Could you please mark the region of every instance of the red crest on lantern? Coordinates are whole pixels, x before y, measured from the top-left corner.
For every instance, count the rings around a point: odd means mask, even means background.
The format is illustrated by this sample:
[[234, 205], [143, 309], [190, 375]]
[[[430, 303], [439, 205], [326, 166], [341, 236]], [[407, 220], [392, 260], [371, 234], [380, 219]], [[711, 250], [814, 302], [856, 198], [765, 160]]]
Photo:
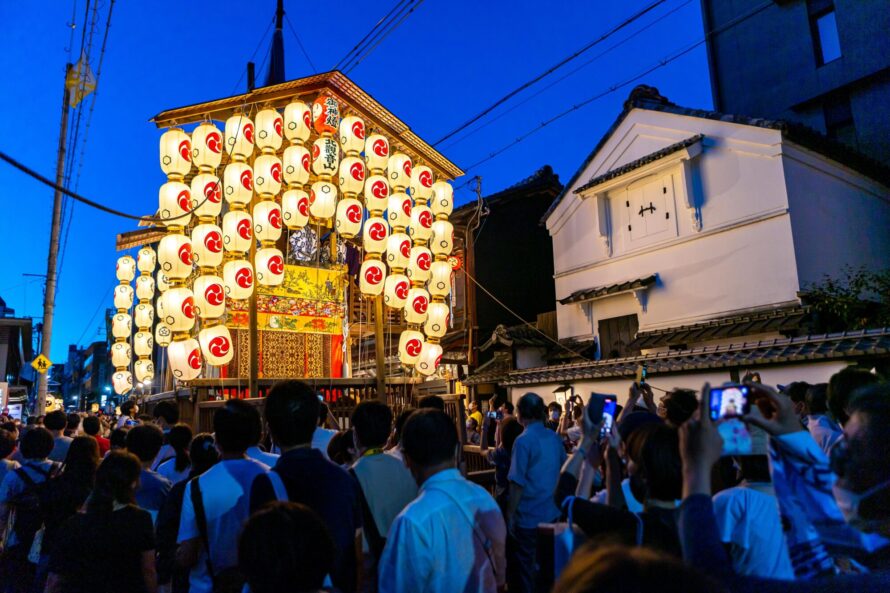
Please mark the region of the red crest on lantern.
[[220, 154], [222, 150], [222, 141], [221, 136], [219, 132], [210, 132], [205, 138], [205, 142], [207, 149], [214, 153]]
[[253, 124], [248, 122], [243, 125], [243, 136], [249, 143], [253, 144], [254, 142], [253, 135], [254, 131]]
[[365, 279], [368, 283], [372, 285], [376, 285], [380, 283], [383, 278], [383, 274], [381, 270], [377, 267], [371, 266], [366, 269], [365, 274]]
[[405, 215], [410, 217], [411, 213], [411, 200], [409, 199], [405, 199], [402, 203], [402, 211], [403, 211]]
[[381, 180], [376, 180], [372, 185], [371, 189], [371, 193], [377, 198], [382, 199], [388, 197], [389, 193], [389, 189], [387, 183]]
[[365, 170], [363, 164], [359, 162], [355, 162], [350, 168], [350, 173], [353, 178], [358, 181], [364, 181]]
[[200, 370], [202, 363], [202, 361], [199, 349], [195, 348], [189, 355], [187, 360], [190, 367], [195, 370]]
[[306, 197], [301, 197], [298, 202], [297, 206], [298, 210], [302, 216], [309, 216], [309, 199]]
[[184, 316], [190, 319], [194, 319], [195, 315], [193, 298], [190, 296], [182, 301], [181, 308], [182, 312]]
[[277, 207], [270, 210], [268, 214], [268, 219], [269, 223], [273, 228], [278, 229], [282, 229], [281, 212]]
[[350, 222], [357, 223], [361, 221], [362, 211], [361, 206], [354, 204], [352, 204], [347, 207], [346, 212], [346, 217]]
[[192, 265], [192, 247], [190, 243], [185, 243], [179, 247], [178, 255], [183, 264], [188, 265]]
[[248, 190], [253, 190], [252, 179], [252, 171], [249, 169], [247, 169], [242, 172], [240, 177], [241, 183], [244, 188]]
[[222, 250], [222, 240], [221, 236], [219, 232], [214, 230], [207, 233], [204, 238], [204, 244], [207, 250], [213, 253], [220, 253]]
[[355, 121], [352, 126], [352, 131], [355, 136], [360, 139], [365, 139], [365, 132], [364, 125], [362, 121]]
[[206, 301], [213, 306], [220, 306], [224, 301], [224, 290], [222, 285], [218, 283], [207, 285], [204, 296]]
[[283, 121], [281, 117], [277, 117], [274, 122], [274, 127], [275, 131], [279, 137], [283, 136], [283, 132], [282, 129], [283, 125]]
[[252, 231], [250, 227], [250, 222], [247, 218], [239, 220], [237, 227], [237, 233], [244, 239], [249, 241], [252, 237]]
[[420, 355], [422, 348], [422, 342], [415, 338], [407, 341], [405, 348], [407, 354], [412, 357], [415, 357]]
[[271, 174], [274, 180], [278, 183], [280, 183], [282, 179], [281, 172], [281, 163], [275, 162], [271, 167]]
[[224, 336], [216, 336], [209, 341], [208, 349], [213, 356], [221, 357], [227, 355], [230, 349], [230, 340]]
[[419, 295], [413, 300], [412, 306], [415, 312], [419, 314], [423, 314], [427, 312], [428, 303], [427, 299], [423, 295]]
[[397, 297], [401, 299], [407, 299], [408, 294], [409, 290], [409, 282], [403, 281], [397, 284], [394, 290]]
[[421, 225], [425, 228], [431, 228], [433, 221], [433, 217], [431, 211], [427, 210], [423, 210], [419, 215], [418, 219]]
[[187, 139], [180, 142], [178, 149], [181, 157], [186, 161], [190, 161], [191, 157], [191, 146], [190, 141]]
[[432, 173], [428, 170], [425, 169], [420, 173], [419, 178], [421, 185], [428, 188], [432, 187]]
[[418, 267], [422, 270], [427, 271], [431, 268], [431, 253], [423, 252], [418, 255], [417, 262]]
[[191, 206], [191, 195], [189, 189], [183, 189], [179, 194], [177, 198], [177, 202], [180, 208], [184, 211], [189, 211]]
[[403, 170], [408, 177], [411, 177], [412, 165], [410, 161], [411, 160], [405, 159], [403, 163]]
[[368, 232], [368, 236], [372, 239], [377, 240], [382, 240], [386, 238], [387, 234], [386, 226], [382, 223], [378, 222], [374, 222], [371, 226]]
[[250, 269], [245, 267], [238, 270], [235, 275], [235, 279], [237, 284], [242, 288], [250, 288], [253, 283], [253, 277], [252, 273]]
[[382, 157], [386, 157], [389, 153], [389, 149], [388, 142], [382, 138], [378, 138], [373, 145], [373, 150], [375, 154]]
[[220, 203], [222, 198], [220, 184], [217, 182], [210, 182], [205, 185], [204, 191], [204, 195], [207, 201], [214, 203]]
[[403, 257], [408, 258], [410, 257], [410, 253], [411, 245], [410, 241], [406, 240], [401, 243], [401, 244], [399, 249]]
[[282, 257], [278, 255], [274, 255], [269, 259], [267, 264], [269, 271], [276, 275], [282, 274], [284, 270], [284, 265]]
[[310, 167], [310, 158], [308, 153], [304, 153], [301, 159], [302, 165], [305, 171], [309, 173]]

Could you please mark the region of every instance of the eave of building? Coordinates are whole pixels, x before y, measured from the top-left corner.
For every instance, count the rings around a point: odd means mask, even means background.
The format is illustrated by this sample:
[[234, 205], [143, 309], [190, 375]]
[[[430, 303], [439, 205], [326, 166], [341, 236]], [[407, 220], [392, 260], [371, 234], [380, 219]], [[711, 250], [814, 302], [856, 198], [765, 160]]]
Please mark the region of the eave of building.
[[258, 88], [250, 92], [192, 105], [162, 111], [150, 120], [161, 128], [209, 120], [223, 121], [251, 104], [281, 109], [294, 99], [312, 99], [321, 92], [330, 93], [350, 111], [363, 118], [370, 129], [376, 129], [388, 136], [395, 147], [403, 149], [414, 159], [424, 162], [434, 170], [439, 177], [452, 180], [465, 174], [460, 168], [411, 131], [410, 127], [392, 114], [370, 95], [339, 71], [331, 71], [274, 85]]
[[564, 298], [558, 300], [559, 303], [564, 305], [589, 301], [650, 288], [657, 282], [657, 274], [653, 274], [648, 276], [605, 286], [589, 288], [576, 291]]

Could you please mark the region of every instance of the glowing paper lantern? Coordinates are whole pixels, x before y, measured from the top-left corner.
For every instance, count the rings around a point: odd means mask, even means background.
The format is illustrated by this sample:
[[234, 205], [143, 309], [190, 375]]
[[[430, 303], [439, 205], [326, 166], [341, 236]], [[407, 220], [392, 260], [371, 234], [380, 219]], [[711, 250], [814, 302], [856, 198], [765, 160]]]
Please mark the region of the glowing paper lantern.
[[433, 187], [433, 173], [431, 169], [424, 165], [420, 165], [413, 168], [410, 177], [410, 185], [412, 197], [416, 200], [428, 200], [433, 194], [432, 185]]
[[255, 119], [256, 125], [256, 146], [261, 149], [263, 153], [273, 153], [279, 149], [282, 143], [284, 126], [283, 121], [283, 117], [274, 109], [263, 109], [258, 112]]
[[149, 328], [153, 325], [154, 319], [154, 309], [150, 303], [139, 303], [134, 310], [134, 323], [139, 328]]
[[195, 379], [200, 375], [202, 367], [202, 358], [198, 341], [192, 338], [182, 340], [174, 340], [167, 348], [168, 360], [170, 368], [174, 377], [179, 380], [184, 381], [189, 381]]
[[301, 186], [309, 182], [311, 159], [309, 150], [305, 146], [299, 145], [292, 145], [285, 149], [283, 156], [283, 173], [284, 181], [289, 184]]
[[430, 270], [432, 262], [432, 256], [430, 250], [425, 247], [416, 245], [411, 248], [411, 255], [409, 265], [407, 269], [407, 274], [412, 282], [426, 283], [430, 277]]
[[142, 247], [137, 254], [137, 268], [139, 272], [147, 274], [153, 273], [157, 266], [157, 255], [151, 247]]
[[373, 171], [382, 171], [386, 169], [390, 153], [389, 141], [385, 136], [378, 134], [371, 134], [366, 138], [364, 150], [367, 167]]
[[227, 202], [234, 206], [246, 207], [253, 198], [253, 171], [250, 166], [245, 163], [239, 162], [234, 162], [229, 164], [225, 167], [223, 179], [224, 195]]
[[202, 173], [195, 176], [192, 180], [190, 185], [194, 214], [199, 217], [213, 218], [219, 215], [221, 211], [223, 190], [222, 185], [219, 179], [216, 175], [206, 173]]
[[194, 327], [196, 315], [193, 292], [187, 287], [172, 288], [159, 297], [157, 303], [159, 319], [174, 332], [188, 332]]
[[433, 375], [437, 371], [440, 364], [443, 353], [442, 347], [437, 343], [431, 340], [424, 343], [418, 360], [416, 364], [416, 368], [422, 375], [429, 376]]
[[223, 258], [223, 238], [222, 229], [218, 226], [214, 224], [199, 224], [194, 227], [191, 234], [192, 254], [194, 263], [200, 267], [211, 268], [221, 265]]
[[309, 221], [309, 194], [302, 190], [286, 190], [282, 196], [282, 217], [286, 226], [290, 229], [299, 229], [304, 227]]
[[386, 221], [379, 217], [371, 217], [365, 222], [363, 230], [363, 243], [366, 253], [373, 253], [380, 254], [384, 252], [389, 234], [389, 229]]
[[343, 159], [340, 164], [338, 181], [341, 192], [348, 196], [354, 197], [362, 191], [364, 184], [365, 176], [365, 164], [357, 157], [351, 156]]
[[136, 270], [136, 261], [130, 256], [123, 256], [118, 258], [116, 266], [116, 276], [119, 281], [129, 283], [134, 279]]
[[258, 249], [255, 257], [257, 282], [262, 285], [267, 286], [278, 286], [284, 281], [284, 257], [280, 249], [272, 247]]
[[224, 249], [228, 252], [244, 253], [249, 250], [253, 241], [252, 219], [250, 214], [244, 211], [238, 210], [233, 210], [226, 213], [223, 219], [223, 241]]
[[254, 275], [253, 268], [250, 262], [246, 260], [234, 260], [226, 263], [223, 268], [223, 275], [225, 291], [227, 296], [236, 300], [241, 300], [249, 298], [252, 294], [254, 289]]
[[122, 312], [117, 312], [112, 318], [112, 334], [114, 338], [119, 338], [128, 339], [132, 332], [132, 318], [128, 313]]
[[126, 342], [114, 342], [111, 347], [111, 359], [113, 367], [128, 367], [132, 359], [132, 355], [130, 345]]
[[141, 275], [136, 278], [136, 297], [141, 300], [149, 300], [153, 299], [155, 291], [155, 281], [150, 275]]
[[336, 230], [342, 237], [347, 239], [355, 237], [361, 230], [362, 224], [363, 210], [361, 202], [354, 198], [347, 198], [339, 201], [336, 212]]
[[225, 148], [228, 154], [236, 161], [244, 161], [253, 154], [254, 146], [254, 124], [245, 114], [237, 114], [228, 118], [225, 125]]
[[193, 130], [191, 139], [192, 151], [192, 160], [200, 171], [212, 172], [220, 165], [221, 161], [223, 146], [223, 142], [222, 133], [213, 124], [207, 123], [202, 123]]
[[160, 271], [156, 274], [156, 283], [157, 289], [159, 293], [164, 293], [172, 287], [172, 284], [167, 276]]
[[286, 106], [284, 110], [284, 132], [285, 136], [291, 143], [298, 144], [302, 144], [309, 138], [312, 126], [311, 108], [303, 102], [299, 101], [293, 101]]
[[168, 280], [186, 279], [191, 274], [193, 266], [192, 249], [191, 242], [185, 235], [171, 234], [163, 237], [159, 243], [158, 250], [158, 258], [161, 270]]
[[386, 252], [386, 259], [387, 263], [391, 268], [403, 270], [407, 268], [410, 262], [411, 246], [411, 241], [407, 234], [400, 232], [394, 233], [387, 239]]
[[432, 196], [429, 201], [430, 208], [435, 216], [443, 215], [447, 217], [453, 212], [453, 189], [450, 183], [442, 181], [436, 181], [432, 187]]
[[410, 280], [403, 274], [393, 273], [386, 277], [384, 285], [384, 303], [388, 306], [397, 309], [403, 309], [405, 306], [410, 288]]
[[142, 357], [151, 355], [153, 350], [154, 342], [153, 336], [150, 332], [140, 331], [135, 334], [134, 339], [134, 350], [136, 355]]
[[190, 137], [179, 128], [171, 128], [163, 133], [160, 140], [160, 163], [162, 171], [170, 178], [183, 178], [192, 168], [191, 156], [192, 149]]
[[112, 376], [112, 385], [116, 394], [121, 395], [128, 393], [132, 390], [133, 384], [132, 374], [128, 371], [124, 370], [117, 370]]
[[387, 216], [390, 225], [394, 227], [407, 228], [411, 221], [412, 207], [412, 203], [408, 195], [402, 192], [396, 192], [391, 195], [388, 201]]
[[369, 259], [362, 263], [360, 274], [360, 289], [363, 294], [371, 296], [377, 296], [383, 293], [384, 286], [384, 279], [386, 275], [386, 266], [381, 261], [374, 259]]
[[216, 275], [202, 275], [195, 279], [193, 287], [194, 304], [197, 316], [203, 319], [214, 319], [222, 316], [225, 312], [225, 290], [222, 278]]
[[188, 225], [192, 218], [191, 211], [194, 206], [189, 187], [182, 182], [167, 182], [160, 187], [159, 194], [159, 213], [160, 222], [166, 226], [174, 226], [183, 227]]
[[309, 213], [315, 218], [321, 220], [327, 220], [332, 218], [335, 214], [337, 201], [337, 188], [333, 183], [326, 181], [317, 181], [311, 185], [309, 200]]
[[150, 383], [154, 378], [154, 367], [152, 361], [147, 358], [138, 359], [134, 364], [134, 374], [137, 381], [141, 383]]
[[227, 364], [232, 360], [234, 353], [231, 336], [228, 328], [221, 324], [203, 328], [198, 335], [198, 339], [205, 362], [211, 366], [221, 366]]
[[414, 366], [418, 360], [420, 356], [424, 342], [424, 337], [422, 333], [416, 330], [408, 329], [401, 333], [399, 341], [399, 359], [402, 364]]
[[430, 278], [427, 285], [431, 295], [445, 297], [450, 293], [452, 276], [452, 266], [446, 261], [442, 260], [438, 260], [431, 263]]
[[387, 209], [390, 192], [388, 181], [383, 175], [372, 175], [366, 179], [364, 189], [364, 195], [366, 206], [368, 211], [374, 213], [381, 213]]
[[254, 229], [256, 238], [262, 242], [275, 242], [280, 238], [282, 231], [282, 215], [281, 208], [276, 202], [267, 200], [258, 203], [254, 206], [253, 213], [253, 217]]
[[281, 191], [282, 179], [282, 163], [280, 159], [273, 154], [264, 154], [257, 157], [254, 162], [253, 175], [254, 186], [255, 190], [258, 194], [267, 198], [276, 195]]
[[120, 284], [114, 288], [114, 307], [117, 309], [121, 309], [126, 310], [132, 307], [134, 299], [134, 290], [129, 284]]
[[365, 125], [363, 120], [355, 116], [349, 116], [342, 119], [339, 126], [339, 138], [340, 144], [344, 152], [348, 155], [357, 155], [363, 150], [365, 142]]
[[432, 228], [434, 221], [434, 217], [430, 208], [425, 205], [415, 205], [412, 211], [409, 232], [413, 239], [424, 243], [428, 241], [432, 236]]
[[390, 184], [395, 191], [404, 191], [408, 186], [411, 178], [412, 164], [410, 157], [404, 153], [398, 152], [389, 157], [387, 168], [387, 175]]
[[450, 255], [453, 249], [453, 226], [448, 220], [436, 220], [432, 226], [432, 235], [429, 242], [430, 248], [433, 254], [446, 256]]
[[427, 312], [427, 319], [424, 326], [424, 330], [427, 336], [431, 338], [443, 338], [447, 331], [450, 318], [450, 311], [448, 305], [442, 301], [434, 301], [429, 304]]
[[170, 327], [163, 323], [158, 323], [155, 328], [154, 338], [157, 344], [162, 347], [166, 347], [172, 342], [172, 331]]
[[315, 131], [319, 134], [335, 134], [338, 130], [340, 119], [340, 112], [338, 103], [332, 96], [326, 95], [321, 95], [314, 100], [312, 107], [312, 118]]
[[337, 143], [333, 138], [322, 136], [314, 141], [312, 151], [312, 170], [316, 175], [323, 176], [328, 179], [333, 177], [337, 174], [339, 167], [339, 147]]
[[405, 307], [406, 319], [409, 324], [420, 324], [426, 322], [430, 298], [429, 294], [425, 288], [414, 286], [409, 291]]

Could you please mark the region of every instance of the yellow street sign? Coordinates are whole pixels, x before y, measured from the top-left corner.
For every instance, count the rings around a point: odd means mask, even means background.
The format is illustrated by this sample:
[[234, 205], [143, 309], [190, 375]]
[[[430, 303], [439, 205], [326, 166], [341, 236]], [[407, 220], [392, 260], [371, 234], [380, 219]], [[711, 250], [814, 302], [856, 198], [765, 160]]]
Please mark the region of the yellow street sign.
[[49, 370], [52, 365], [52, 363], [47, 357], [41, 354], [32, 361], [31, 366], [39, 373], [45, 373]]

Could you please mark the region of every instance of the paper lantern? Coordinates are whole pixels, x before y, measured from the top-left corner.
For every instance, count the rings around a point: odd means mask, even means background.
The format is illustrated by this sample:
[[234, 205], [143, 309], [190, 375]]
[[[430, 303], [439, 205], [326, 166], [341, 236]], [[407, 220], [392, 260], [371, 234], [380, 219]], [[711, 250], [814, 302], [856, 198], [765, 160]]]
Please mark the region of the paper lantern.
[[208, 123], [202, 123], [193, 130], [191, 138], [192, 152], [192, 160], [199, 170], [208, 172], [213, 171], [220, 165], [221, 161], [223, 146], [223, 142], [222, 133], [217, 129], [215, 125]]
[[396, 309], [403, 309], [405, 306], [410, 288], [410, 282], [404, 274], [395, 273], [387, 276], [384, 285], [384, 302], [386, 305]]
[[387, 179], [382, 175], [372, 175], [365, 180], [364, 197], [368, 212], [382, 212], [387, 209], [390, 192]]
[[448, 261], [435, 261], [431, 264], [430, 273], [430, 277], [427, 285], [431, 296], [447, 296], [450, 292], [451, 288], [452, 268]]
[[429, 201], [429, 205], [434, 215], [439, 216], [441, 215], [448, 216], [453, 212], [453, 189], [450, 183], [442, 181], [436, 181], [432, 187], [432, 196]]
[[136, 287], [136, 297], [141, 300], [150, 300], [154, 298], [155, 290], [155, 280], [150, 276], [146, 275], [137, 276], [135, 283]]
[[139, 303], [134, 309], [134, 323], [139, 328], [149, 328], [153, 325], [154, 319], [154, 309], [150, 303]]
[[186, 279], [191, 274], [193, 267], [192, 247], [189, 238], [180, 234], [170, 234], [163, 237], [159, 243], [158, 250], [158, 258], [161, 270], [168, 280]]
[[256, 193], [267, 198], [277, 195], [281, 191], [282, 179], [282, 163], [280, 159], [273, 154], [264, 154], [257, 157], [254, 162], [253, 175], [254, 186]]
[[200, 224], [193, 227], [191, 234], [192, 254], [194, 262], [198, 267], [212, 268], [221, 265], [223, 258], [223, 236], [222, 229], [218, 226], [214, 224]]
[[373, 296], [377, 296], [383, 293], [384, 286], [384, 279], [386, 275], [386, 266], [381, 261], [374, 259], [367, 259], [362, 265], [360, 272], [360, 289], [363, 294]]
[[124, 370], [118, 370], [112, 376], [112, 385], [116, 394], [121, 395], [128, 393], [132, 390], [133, 384], [132, 374], [128, 371]]
[[116, 265], [116, 276], [119, 281], [129, 283], [134, 279], [136, 270], [136, 261], [130, 256], [123, 256], [118, 259]]
[[438, 301], [434, 301], [429, 304], [427, 312], [427, 319], [424, 326], [424, 330], [427, 336], [433, 338], [442, 338], [447, 332], [450, 319], [450, 309], [446, 303]]
[[429, 376], [433, 375], [437, 371], [441, 361], [443, 350], [441, 346], [437, 343], [431, 342], [424, 342], [419, 358], [416, 364], [416, 368], [422, 375]]
[[162, 134], [160, 140], [160, 163], [162, 171], [169, 177], [180, 178], [186, 175], [192, 168], [191, 155], [192, 148], [190, 138], [185, 132], [177, 128], [171, 128]]
[[202, 359], [199, 344], [197, 340], [190, 338], [191, 339], [173, 341], [167, 348], [169, 366], [175, 378], [182, 381], [189, 381], [195, 379], [200, 375], [202, 367]]
[[258, 112], [255, 119], [256, 129], [256, 146], [261, 149], [264, 153], [273, 153], [279, 149], [282, 143], [283, 135], [283, 117], [274, 109], [263, 109]]
[[265, 286], [278, 286], [284, 281], [284, 257], [280, 249], [272, 247], [258, 249], [255, 256], [256, 270], [256, 278], [258, 283]]
[[228, 252], [234, 252], [243, 253], [249, 251], [253, 241], [252, 218], [250, 214], [244, 211], [237, 210], [227, 212], [223, 218], [223, 241], [224, 249]]
[[150, 247], [146, 246], [146, 247], [141, 248], [137, 254], [137, 268], [140, 273], [150, 274], [154, 272], [157, 266], [157, 253]]
[[433, 192], [432, 188], [433, 184], [433, 172], [428, 166], [422, 165], [418, 165], [412, 169], [410, 180], [410, 185], [412, 197], [416, 200], [420, 199], [426, 201], [432, 196]]
[[285, 136], [291, 143], [302, 144], [309, 138], [312, 126], [311, 110], [308, 105], [300, 101], [293, 101], [286, 106], [284, 110], [284, 132]]
[[363, 120], [355, 116], [349, 116], [342, 119], [339, 126], [339, 138], [340, 144], [344, 152], [348, 155], [357, 155], [363, 150], [365, 142], [365, 125]]
[[262, 242], [273, 242], [278, 240], [282, 233], [282, 216], [281, 207], [274, 201], [267, 200], [258, 203], [254, 206], [253, 213], [253, 221], [255, 234], [256, 238]]
[[414, 286], [409, 291], [405, 308], [407, 322], [413, 324], [420, 324], [425, 322], [427, 318], [427, 313], [430, 299], [429, 294], [425, 288]]
[[222, 184], [217, 176], [209, 173], [202, 173], [195, 176], [192, 180], [190, 186], [190, 192], [192, 197], [193, 209], [193, 214], [201, 218], [213, 218], [217, 216], [221, 213], [221, 207], [223, 191]]
[[221, 324], [210, 327], [206, 327], [201, 330], [198, 335], [198, 340], [200, 345], [204, 360], [209, 366], [221, 366], [229, 363], [233, 358], [234, 352], [231, 334], [228, 328]]
[[399, 359], [402, 364], [413, 366], [418, 360], [420, 356], [424, 342], [424, 337], [422, 333], [416, 330], [408, 329], [401, 333], [399, 341]]
[[141, 331], [136, 333], [133, 339], [135, 355], [140, 356], [151, 356], [153, 351], [154, 341], [153, 337], [150, 331]]
[[172, 331], [170, 327], [163, 323], [158, 323], [155, 328], [154, 337], [157, 344], [162, 347], [168, 346], [172, 340]]
[[363, 245], [366, 253], [383, 253], [386, 248], [387, 240], [389, 236], [389, 229], [385, 219], [378, 217], [370, 217], [365, 223], [363, 229]]
[[355, 196], [362, 191], [366, 174], [364, 163], [357, 157], [351, 156], [343, 159], [340, 164], [338, 181], [341, 192], [347, 195]]
[[191, 211], [193, 204], [189, 187], [182, 182], [167, 182], [160, 187], [158, 201], [159, 205], [158, 212], [161, 224], [168, 226], [186, 227], [192, 219]]
[[386, 169], [390, 155], [389, 142], [385, 136], [378, 134], [371, 134], [366, 138], [364, 150], [367, 167], [373, 171], [382, 171]]
[[327, 220], [331, 218], [335, 215], [337, 200], [337, 188], [333, 183], [326, 181], [316, 181], [311, 187], [309, 197], [309, 212], [315, 219]]
[[395, 191], [402, 191], [408, 187], [411, 178], [412, 164], [410, 157], [404, 153], [398, 152], [389, 157], [387, 168], [387, 175], [390, 184]]
[[339, 201], [336, 211], [336, 230], [342, 237], [347, 239], [355, 237], [361, 230], [362, 224], [363, 210], [361, 202], [354, 198], [347, 198]]
[[254, 124], [245, 114], [237, 114], [228, 118], [225, 125], [225, 148], [227, 152], [234, 160], [243, 161], [252, 155], [254, 148]]
[[113, 367], [128, 367], [132, 359], [132, 354], [130, 346], [127, 342], [123, 341], [124, 342], [116, 342], [111, 345], [111, 359]]
[[152, 361], [149, 359], [140, 359], [134, 362], [134, 374], [137, 381], [141, 383], [150, 383], [154, 378], [154, 367]]
[[158, 318], [174, 332], [188, 332], [194, 327], [196, 315], [193, 292], [190, 288], [178, 287], [167, 291], [157, 300]]
[[115, 309], [119, 309], [128, 310], [133, 305], [134, 297], [134, 290], [130, 285], [126, 284], [116, 285], [114, 289], [114, 296], [113, 300]]
[[239, 162], [232, 162], [225, 167], [223, 178], [224, 195], [227, 202], [232, 205], [244, 207], [250, 203], [253, 197], [253, 171], [250, 166], [245, 163]]
[[412, 282], [425, 283], [430, 279], [430, 270], [432, 262], [432, 256], [430, 250], [423, 246], [414, 245], [411, 249], [411, 253], [409, 265], [407, 269], [407, 274]]
[[241, 300], [249, 298], [252, 294], [254, 289], [254, 275], [253, 268], [250, 262], [246, 260], [235, 260], [225, 263], [223, 270], [223, 278], [226, 295], [230, 298], [237, 300]]
[[451, 254], [453, 247], [453, 226], [448, 220], [436, 220], [432, 226], [432, 235], [429, 242], [430, 248], [433, 254], [446, 256]]
[[402, 192], [395, 192], [390, 197], [388, 201], [387, 216], [389, 223], [393, 227], [407, 228], [411, 221], [412, 203], [408, 195]]
[[114, 338], [121, 339], [128, 339], [132, 332], [132, 319], [130, 315], [126, 313], [117, 313], [112, 318], [112, 334]]
[[283, 176], [286, 183], [291, 184], [303, 185], [309, 182], [311, 159], [309, 149], [301, 145], [293, 145], [285, 149], [283, 156]]
[[434, 222], [434, 217], [430, 208], [425, 205], [415, 205], [412, 210], [409, 233], [414, 240], [422, 242], [428, 242], [432, 235], [432, 226]]
[[156, 274], [156, 283], [158, 292], [162, 294], [171, 288], [172, 284], [167, 276], [160, 271]]
[[285, 225], [290, 229], [299, 229], [304, 227], [309, 221], [309, 194], [302, 190], [286, 190], [282, 196], [282, 217]]
[[222, 278], [216, 275], [203, 275], [198, 277], [194, 280], [193, 287], [194, 304], [197, 316], [203, 319], [214, 319], [220, 317], [225, 314], [225, 290]]
[[390, 268], [403, 270], [407, 268], [410, 262], [411, 245], [411, 241], [407, 234], [401, 232], [391, 234], [387, 241], [386, 250], [386, 261]]
[[340, 112], [338, 103], [332, 96], [326, 95], [321, 95], [314, 100], [312, 107], [312, 118], [315, 131], [319, 134], [335, 134], [338, 130], [340, 119]]
[[332, 138], [323, 136], [314, 141], [312, 151], [312, 171], [317, 175], [332, 178], [337, 174], [339, 166], [339, 147], [336, 141]]

